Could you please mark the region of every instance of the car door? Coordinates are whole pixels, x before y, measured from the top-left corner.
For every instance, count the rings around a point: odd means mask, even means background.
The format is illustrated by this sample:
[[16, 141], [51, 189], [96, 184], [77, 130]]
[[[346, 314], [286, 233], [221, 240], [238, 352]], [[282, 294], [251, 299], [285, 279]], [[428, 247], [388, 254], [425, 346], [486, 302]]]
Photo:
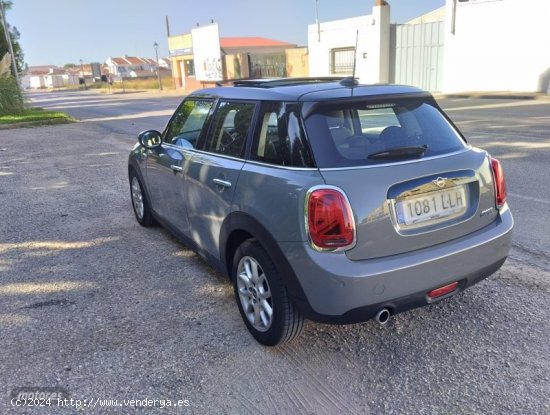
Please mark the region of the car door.
[[191, 236], [200, 248], [216, 258], [220, 258], [219, 251], [219, 238], [222, 222], [231, 211], [232, 200], [241, 170], [244, 165], [244, 155], [247, 141], [252, 129], [251, 126], [255, 110], [256, 104], [251, 102], [220, 100], [216, 109], [205, 140], [199, 146], [199, 151], [194, 153], [188, 164], [187, 174], [187, 209], [191, 230]]
[[163, 143], [159, 148], [148, 151], [147, 164], [147, 180], [153, 208], [158, 215], [173, 228], [185, 235], [189, 235], [189, 224], [186, 207], [186, 182], [185, 173], [192, 156], [193, 152], [189, 143], [195, 146], [205, 126], [208, 116], [213, 105], [213, 100], [188, 99], [184, 101], [177, 110], [168, 125], [163, 135]]

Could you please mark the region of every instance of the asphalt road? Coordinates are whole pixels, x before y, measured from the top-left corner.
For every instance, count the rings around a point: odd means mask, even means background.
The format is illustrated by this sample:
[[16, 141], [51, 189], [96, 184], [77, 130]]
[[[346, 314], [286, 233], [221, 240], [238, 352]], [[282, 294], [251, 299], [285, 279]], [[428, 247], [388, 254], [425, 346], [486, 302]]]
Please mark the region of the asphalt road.
[[[76, 408], [13, 408], [9, 395], [20, 386], [63, 388], [71, 398], [95, 407], [79, 408], [82, 413], [209, 413], [408, 414], [550, 414], [550, 307], [550, 272], [548, 266], [548, 172], [543, 168], [548, 165], [550, 110], [548, 101], [443, 100], [442, 104], [472, 143], [488, 149], [504, 162], [517, 226], [512, 257], [498, 273], [458, 296], [431, 306], [401, 314], [382, 327], [373, 322], [347, 326], [308, 325], [301, 339], [278, 348], [263, 348], [252, 339], [241, 322], [229, 283], [161, 228], [145, 229], [136, 224], [131, 209], [126, 174], [126, 157], [138, 131], [148, 128], [161, 129], [180, 99], [176, 97], [156, 97], [154, 93], [105, 96], [89, 92], [31, 94], [36, 105], [64, 110], [82, 119], [78, 124], [0, 131], [0, 413], [77, 413]], [[188, 400], [188, 406], [163, 410], [159, 408], [101, 407], [103, 400], [146, 399]]]
[[535, 256], [538, 264], [549, 270], [550, 264], [548, 254], [550, 250], [550, 172], [548, 168], [550, 164], [550, 100], [453, 99], [440, 101], [442, 106], [472, 144], [487, 150], [494, 156], [500, 159], [503, 164], [507, 181], [509, 200], [516, 222], [514, 242], [515, 255], [525, 257], [526, 253]]

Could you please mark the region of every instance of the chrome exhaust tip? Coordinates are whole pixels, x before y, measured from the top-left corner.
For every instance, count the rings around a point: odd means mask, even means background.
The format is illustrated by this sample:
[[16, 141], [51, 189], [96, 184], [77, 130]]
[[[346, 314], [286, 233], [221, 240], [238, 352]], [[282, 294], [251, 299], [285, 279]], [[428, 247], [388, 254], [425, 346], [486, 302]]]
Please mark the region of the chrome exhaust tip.
[[386, 324], [389, 320], [391, 315], [390, 311], [386, 308], [383, 308], [376, 314], [375, 319], [380, 325], [382, 325]]

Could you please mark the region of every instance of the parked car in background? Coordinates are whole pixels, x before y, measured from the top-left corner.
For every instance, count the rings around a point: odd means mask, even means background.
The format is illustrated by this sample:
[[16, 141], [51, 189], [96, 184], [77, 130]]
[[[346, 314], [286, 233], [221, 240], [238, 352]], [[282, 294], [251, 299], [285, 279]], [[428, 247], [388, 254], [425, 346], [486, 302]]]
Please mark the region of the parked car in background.
[[133, 208], [138, 222], [143, 225], [162, 224], [232, 280], [238, 307], [249, 332], [262, 344], [274, 345], [293, 339], [302, 332], [305, 319], [338, 324], [359, 322], [374, 318], [382, 324], [397, 313], [445, 299], [484, 279], [499, 269], [509, 253], [514, 220], [506, 202], [506, 188], [502, 166], [485, 151], [471, 147], [429, 93], [412, 87], [383, 85], [360, 85], [353, 79], [306, 78], [242, 81], [233, 86], [199, 90], [185, 98], [162, 132], [150, 130], [141, 133], [130, 155], [128, 168]]

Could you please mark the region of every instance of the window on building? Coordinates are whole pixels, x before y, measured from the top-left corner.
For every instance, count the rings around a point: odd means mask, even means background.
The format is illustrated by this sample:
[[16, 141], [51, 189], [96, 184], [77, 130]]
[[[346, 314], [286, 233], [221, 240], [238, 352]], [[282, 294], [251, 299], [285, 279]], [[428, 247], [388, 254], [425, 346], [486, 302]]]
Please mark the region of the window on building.
[[191, 76], [195, 76], [195, 71], [194, 60], [185, 60], [185, 67], [186, 75], [187, 77]]
[[285, 53], [276, 53], [272, 54], [249, 54], [251, 77], [254, 78], [286, 77], [286, 57]]
[[347, 48], [339, 48], [331, 50], [331, 74], [352, 74], [353, 70], [355, 54], [355, 47], [349, 47]]

